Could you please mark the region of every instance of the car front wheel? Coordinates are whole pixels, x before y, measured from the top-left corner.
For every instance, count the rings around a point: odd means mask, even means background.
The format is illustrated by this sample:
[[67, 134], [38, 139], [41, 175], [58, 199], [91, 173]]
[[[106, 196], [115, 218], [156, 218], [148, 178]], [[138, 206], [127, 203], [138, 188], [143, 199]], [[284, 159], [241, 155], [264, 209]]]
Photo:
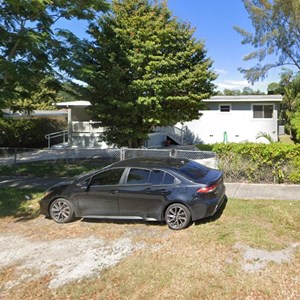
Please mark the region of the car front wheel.
[[50, 215], [53, 220], [58, 223], [67, 223], [72, 221], [76, 218], [75, 217], [74, 209], [72, 205], [68, 200], [60, 198], [61, 199], [58, 199], [54, 200], [50, 207]]
[[183, 229], [188, 227], [190, 225], [191, 221], [191, 215], [189, 209], [185, 206], [179, 203], [174, 203], [167, 208], [165, 214], [165, 220], [170, 229], [177, 230]]

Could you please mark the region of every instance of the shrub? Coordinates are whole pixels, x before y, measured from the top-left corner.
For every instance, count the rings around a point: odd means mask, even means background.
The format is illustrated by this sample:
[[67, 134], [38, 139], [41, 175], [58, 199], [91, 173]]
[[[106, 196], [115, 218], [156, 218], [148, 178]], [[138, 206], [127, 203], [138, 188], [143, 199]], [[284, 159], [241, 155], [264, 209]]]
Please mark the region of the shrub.
[[44, 136], [49, 133], [66, 129], [66, 123], [44, 118], [46, 119], [0, 119], [0, 147], [12, 147], [35, 148], [42, 148], [47, 146], [47, 141]]
[[300, 111], [298, 111], [292, 116], [291, 121], [291, 130], [294, 140], [299, 143], [300, 141]]
[[213, 145], [212, 151], [217, 152], [219, 159], [219, 166], [225, 173], [226, 181], [243, 181], [259, 183], [263, 182], [266, 183], [300, 183], [300, 145], [284, 144], [279, 143], [265, 144], [244, 143], [238, 144], [231, 143], [227, 144], [217, 144]]

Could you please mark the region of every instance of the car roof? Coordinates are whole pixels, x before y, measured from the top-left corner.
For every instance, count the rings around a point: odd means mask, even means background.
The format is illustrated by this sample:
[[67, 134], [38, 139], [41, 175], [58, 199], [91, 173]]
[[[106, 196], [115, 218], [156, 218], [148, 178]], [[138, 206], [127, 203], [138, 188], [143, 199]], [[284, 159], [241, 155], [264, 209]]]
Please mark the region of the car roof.
[[148, 158], [145, 157], [141, 158], [136, 158], [123, 160], [115, 163], [110, 166], [111, 167], [133, 167], [154, 168], [161, 168], [174, 169], [178, 169], [190, 161], [189, 159], [182, 158], [175, 158], [171, 157], [163, 158]]

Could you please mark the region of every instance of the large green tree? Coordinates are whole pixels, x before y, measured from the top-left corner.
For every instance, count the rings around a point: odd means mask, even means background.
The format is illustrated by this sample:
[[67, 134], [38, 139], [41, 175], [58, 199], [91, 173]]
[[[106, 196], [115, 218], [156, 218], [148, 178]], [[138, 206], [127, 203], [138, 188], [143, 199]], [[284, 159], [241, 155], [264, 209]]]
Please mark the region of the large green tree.
[[40, 88], [40, 83], [50, 76], [54, 79], [57, 74], [57, 58], [63, 55], [67, 55], [68, 49], [62, 46], [62, 38], [65, 30], [55, 28], [58, 20], [63, 19], [69, 20], [74, 19], [93, 20], [98, 13], [108, 8], [104, 0], [89, 0], [85, 1], [69, 0], [8, 0], [4, 1], [0, 1], [0, 107], [10, 107], [13, 101], [18, 100], [19, 102], [31, 98], [32, 94], [37, 92]]
[[113, 0], [110, 12], [89, 27], [90, 41], [80, 42], [70, 38], [73, 45], [74, 55], [65, 64], [66, 69], [71, 75], [87, 84], [85, 99], [89, 100], [92, 104], [91, 112], [94, 119], [99, 121], [98, 125], [105, 128], [104, 136], [108, 142], [121, 146], [128, 146], [132, 147], [141, 146], [148, 135], [156, 126], [165, 126], [172, 125], [178, 122], [191, 120], [199, 117], [199, 110], [203, 108], [202, 99], [207, 98], [212, 94], [214, 87], [212, 81], [217, 77], [211, 69], [212, 63], [206, 56], [205, 44], [193, 37], [194, 30], [186, 23], [179, 21], [172, 15], [165, 2], [145, 0], [125, 0], [121, 1]]
[[285, 80], [281, 80], [281, 84], [284, 88], [284, 91], [282, 107], [282, 115], [286, 125], [286, 130], [288, 130], [293, 138], [300, 143], [300, 84], [300, 73], [290, 77], [289, 81]]
[[[245, 7], [248, 12], [254, 28], [254, 33], [251, 33], [237, 26], [235, 28], [243, 37], [242, 44], [250, 44], [257, 49], [244, 58], [246, 61], [254, 59], [259, 61], [255, 66], [249, 69], [239, 69], [244, 74], [246, 79], [253, 83], [260, 79], [264, 79], [270, 69], [278, 66], [291, 65], [300, 71], [300, 0], [243, 0]], [[261, 64], [269, 55], [274, 55], [278, 59], [273, 61]]]
[[299, 121], [300, 111], [300, 72], [296, 73], [288, 69], [283, 69], [279, 83], [274, 82], [268, 85], [268, 93], [273, 94], [278, 93], [283, 95], [283, 100], [281, 104], [280, 115], [280, 120], [284, 123], [286, 131], [296, 140], [300, 141], [300, 125]]

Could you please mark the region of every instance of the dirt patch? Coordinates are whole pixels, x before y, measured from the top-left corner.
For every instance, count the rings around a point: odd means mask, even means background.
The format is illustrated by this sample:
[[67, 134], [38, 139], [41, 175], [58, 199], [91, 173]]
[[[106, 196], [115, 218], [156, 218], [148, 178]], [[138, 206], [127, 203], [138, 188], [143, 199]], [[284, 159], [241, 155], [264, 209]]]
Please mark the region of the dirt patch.
[[50, 241], [34, 242], [20, 236], [5, 235], [0, 237], [0, 267], [7, 267], [11, 265], [15, 265], [15, 271], [19, 276], [5, 284], [4, 288], [9, 289], [22, 282], [39, 278], [51, 274], [54, 278], [50, 281], [49, 288], [56, 288], [71, 281], [93, 276], [99, 273], [104, 269], [111, 267], [130, 255], [131, 253], [144, 247], [144, 243], [134, 243], [128, 238], [122, 238], [112, 241], [108, 241], [93, 236], [85, 238], [78, 238]]
[[[258, 243], [256, 248], [251, 248], [252, 241], [240, 235], [244, 228], [243, 215], [240, 222], [236, 215], [231, 216], [228, 209], [229, 215], [223, 215], [218, 221], [195, 225], [183, 231], [172, 231], [165, 225], [157, 223], [98, 220], [82, 220], [62, 225], [40, 216], [29, 221], [10, 217], [0, 218], [0, 299], [150, 299], [176, 298], [181, 294], [183, 298], [192, 299], [204, 298], [209, 299], [263, 299], [299, 299], [299, 257], [298, 213], [290, 222], [291, 226], [283, 234], [277, 235], [274, 226], [265, 220], [254, 219], [261, 223], [265, 233], [273, 229], [273, 233], [262, 239], [268, 241], [273, 240], [276, 247], [289, 246], [279, 251], [266, 251], [262, 248], [265, 243]], [[237, 229], [232, 237], [233, 227]], [[265, 247], [271, 247], [268, 242]]]
[[160, 250], [162, 238], [172, 233], [166, 226], [147, 226], [147, 223], [115, 223], [96, 221], [90, 222], [84, 220], [62, 225], [40, 216], [35, 219], [26, 221], [10, 218], [2, 218], [0, 224], [0, 268], [5, 271], [1, 276], [6, 276], [0, 285], [0, 291], [7, 291], [19, 285], [43, 278], [49, 278], [48, 287], [52, 289], [59, 287], [67, 283], [85, 278], [100, 276], [102, 271], [113, 266], [141, 249], [148, 251]]
[[243, 256], [242, 267], [244, 271], [249, 272], [255, 272], [260, 270], [266, 267], [269, 262], [277, 263], [277, 264], [290, 262], [294, 257], [294, 253], [296, 249], [300, 244], [300, 243], [294, 243], [290, 245], [286, 248], [282, 250], [274, 251], [268, 251], [260, 249], [254, 248], [249, 247], [248, 245], [238, 243], [233, 247], [243, 252]]

